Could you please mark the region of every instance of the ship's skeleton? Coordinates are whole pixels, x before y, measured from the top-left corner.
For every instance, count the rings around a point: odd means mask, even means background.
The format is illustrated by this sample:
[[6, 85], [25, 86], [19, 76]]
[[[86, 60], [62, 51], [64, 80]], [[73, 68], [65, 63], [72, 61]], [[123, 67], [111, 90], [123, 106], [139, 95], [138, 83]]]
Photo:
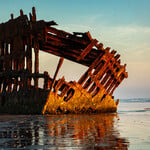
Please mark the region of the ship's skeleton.
[[[92, 38], [89, 32], [83, 33], [74, 32], [73, 34], [54, 28], [53, 26], [57, 25], [54, 21], [46, 22], [42, 20], [38, 21], [37, 22], [36, 17], [35, 9], [33, 6], [32, 12], [29, 16], [30, 19], [28, 19], [27, 15], [24, 15], [22, 10], [20, 10], [20, 16], [15, 19], [11, 13], [11, 19], [7, 22], [0, 24], [0, 93], [19, 91], [20, 90], [24, 91], [33, 89], [39, 89], [39, 78], [44, 78], [44, 84], [43, 89], [52, 92], [57, 93], [59, 90], [59, 96], [62, 97], [65, 102], [69, 101], [73, 96], [75, 92], [76, 88], [73, 88], [73, 82], [66, 82], [63, 78], [57, 81], [56, 82], [56, 78], [52, 79], [46, 71], [43, 73], [39, 73], [39, 51], [43, 51], [61, 57], [61, 62], [63, 58], [68, 59], [74, 62], [84, 65], [88, 67], [87, 71], [84, 73], [78, 81], [74, 83], [75, 86], [82, 89], [86, 92], [91, 95], [91, 98], [93, 98], [102, 91], [102, 95], [100, 101], [104, 100], [107, 95], [112, 96], [114, 91], [119, 85], [128, 75], [125, 70], [126, 65], [122, 66], [120, 63], [120, 55], [116, 54], [116, 50], [112, 50], [108, 47], [104, 48], [102, 43], [100, 43], [95, 39]], [[32, 70], [33, 65], [32, 56], [32, 49], [34, 49], [35, 58], [34, 65], [34, 73]], [[31, 85], [32, 78], [34, 81], [34, 85]], [[55, 75], [57, 77], [57, 71]], [[59, 71], [60, 66], [58, 66]]]

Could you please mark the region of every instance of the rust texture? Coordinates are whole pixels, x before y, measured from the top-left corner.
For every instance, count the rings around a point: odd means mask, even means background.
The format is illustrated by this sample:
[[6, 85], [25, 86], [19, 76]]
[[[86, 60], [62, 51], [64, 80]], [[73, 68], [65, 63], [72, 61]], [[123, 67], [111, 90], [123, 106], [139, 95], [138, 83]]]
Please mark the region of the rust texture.
[[[114, 50], [112, 50], [108, 47], [104, 48], [103, 44], [92, 38], [89, 32], [84, 33], [74, 32], [72, 34], [55, 28], [53, 26], [57, 25], [54, 21], [46, 22], [43, 20], [36, 21], [36, 17], [35, 8], [33, 7], [29, 17], [23, 13], [23, 10], [20, 10], [20, 16], [16, 18], [11, 13], [11, 19], [7, 22], [0, 24], [0, 105], [6, 105], [10, 96], [18, 102], [21, 98], [16, 98], [16, 94], [12, 96], [12, 94], [21, 92], [27, 95], [32, 91], [36, 91], [35, 94], [40, 94], [41, 89], [42, 93], [47, 92], [47, 98], [44, 100], [38, 99], [41, 98], [37, 96], [35, 102], [44, 101], [40, 104], [44, 105], [43, 114], [47, 111], [51, 113], [55, 113], [58, 111], [65, 113], [66, 111], [73, 112], [96, 111], [116, 111], [118, 100], [116, 104], [113, 98], [113, 92], [128, 75], [126, 71], [126, 64], [121, 66], [120, 55]], [[79, 63], [88, 67], [87, 71], [82, 75], [78, 82], [74, 81], [68, 82], [65, 81], [64, 77], [56, 81], [57, 74], [63, 61], [63, 58]], [[39, 51], [43, 51], [61, 57], [60, 62], [58, 65], [55, 75], [53, 79], [49, 76], [48, 72], [39, 73]], [[44, 78], [44, 83], [42, 89], [39, 88], [39, 78]], [[33, 63], [32, 56], [34, 52], [35, 59]], [[33, 79], [34, 84], [30, 84]], [[31, 102], [33, 97], [31, 96]]]

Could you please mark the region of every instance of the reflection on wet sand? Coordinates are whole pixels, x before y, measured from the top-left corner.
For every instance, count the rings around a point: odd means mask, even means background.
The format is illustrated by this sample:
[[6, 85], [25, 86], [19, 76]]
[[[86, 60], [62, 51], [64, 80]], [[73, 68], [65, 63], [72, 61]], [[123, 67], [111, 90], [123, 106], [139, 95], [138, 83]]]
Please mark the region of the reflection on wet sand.
[[116, 114], [99, 114], [97, 115], [60, 115], [38, 116], [14, 116], [14, 120], [13, 118], [7, 120], [3, 120], [0, 116], [0, 148], [15, 148], [38, 149], [93, 149], [105, 149], [103, 150], [112, 149], [128, 149], [129, 144], [125, 138], [121, 138], [118, 131], [116, 126], [117, 122], [117, 118]]

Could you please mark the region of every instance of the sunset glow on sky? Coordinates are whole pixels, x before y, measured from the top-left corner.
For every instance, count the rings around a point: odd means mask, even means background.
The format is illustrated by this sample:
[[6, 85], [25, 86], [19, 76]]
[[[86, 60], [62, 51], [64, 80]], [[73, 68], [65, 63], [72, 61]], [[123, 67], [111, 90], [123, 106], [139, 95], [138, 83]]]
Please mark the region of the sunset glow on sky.
[[[95, 38], [100, 42], [104, 44], [104, 48], [109, 47], [116, 50], [121, 56], [121, 65], [127, 64], [128, 78], [124, 80], [116, 90], [114, 94], [115, 98], [146, 98], [150, 97], [150, 0], [93, 0], [95, 1], [87, 0], [37, 0], [33, 1], [27, 0], [26, 1], [20, 0], [6, 0], [4, 1], [0, 1], [0, 23], [5, 22], [10, 18], [10, 14], [13, 13], [15, 18], [20, 15], [19, 10], [23, 9], [24, 13], [27, 14], [32, 11], [32, 7], [35, 6], [37, 16], [37, 20], [44, 20], [49, 21], [54, 20], [58, 24], [57, 28], [64, 30], [68, 32], [85, 32], [89, 31], [94, 39]], [[79, 65], [74, 65], [73, 63], [66, 60], [59, 74], [59, 77], [65, 76], [67, 80], [72, 79], [77, 79], [86, 69], [86, 67]], [[57, 65], [58, 59], [48, 54], [40, 53], [40, 65], [41, 63], [40, 70], [42, 73], [46, 69], [52, 77]]]

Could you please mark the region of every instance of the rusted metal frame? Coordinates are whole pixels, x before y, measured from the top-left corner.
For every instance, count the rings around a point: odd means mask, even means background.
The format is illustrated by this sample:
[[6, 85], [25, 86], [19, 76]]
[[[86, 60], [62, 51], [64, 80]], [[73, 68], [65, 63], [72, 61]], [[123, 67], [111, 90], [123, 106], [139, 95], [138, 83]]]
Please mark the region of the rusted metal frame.
[[[94, 60], [97, 57], [97, 53], [99, 53], [95, 50], [94, 49], [91, 50], [90, 55], [88, 56], [89, 57], [89, 59], [93, 59]], [[71, 54], [74, 51], [76, 53], [76, 52], [79, 53], [79, 49], [76, 50], [72, 50], [71, 48], [68, 47], [68, 44], [66, 45], [66, 48], [64, 46], [65, 50], [70, 51]], [[51, 49], [54, 49], [52, 46]], [[46, 45], [44, 44], [46, 47], [48, 43]], [[61, 45], [58, 43], [57, 45]], [[54, 44], [56, 45], [56, 42]], [[49, 44], [52, 44], [52, 43], [49, 43]], [[60, 48], [58, 48], [58, 51]], [[50, 49], [49, 47], [48, 49]], [[55, 50], [57, 50], [56, 48]], [[48, 41], [47, 41], [48, 42]], [[64, 45], [65, 46], [65, 45]], [[71, 47], [72, 47], [72, 46]], [[93, 55], [93, 56], [92, 56]], [[91, 58], [90, 58], [91, 57]]]
[[[111, 71], [111, 75], [113, 75], [113, 78], [116, 80], [118, 80], [117, 74], [118, 74], [116, 71], [117, 67], [115, 68], [114, 68], [111, 66], [109, 66]], [[115, 64], [114, 62], [113, 64]]]
[[91, 71], [87, 71], [87, 75], [86, 78], [85, 78], [83, 83], [82, 84], [84, 89], [86, 89], [88, 93], [92, 93], [97, 87], [98, 84], [95, 83], [97, 83], [97, 79], [95, 77], [92, 73]]
[[115, 84], [116, 84], [117, 80], [115, 78], [111, 83], [107, 89], [107, 92], [110, 94], [111, 91]]
[[84, 59], [85, 56], [90, 52], [92, 48], [98, 41], [95, 39], [93, 39], [90, 44], [86, 47], [77, 59], [77, 61]]
[[112, 80], [112, 81], [109, 85], [107, 89], [107, 91], [110, 95], [110, 92], [114, 85], [116, 81]]
[[49, 40], [50, 42], [53, 41], [54, 41], [60, 44], [60, 47], [62, 45], [66, 47], [67, 49], [67, 47], [70, 48], [75, 48], [73, 49], [77, 48], [78, 49], [82, 47], [86, 47], [84, 46], [86, 45], [82, 44], [66, 39], [62, 39], [64, 38], [59, 37], [56, 35], [55, 35], [48, 33], [47, 36], [47, 42], [46, 42], [47, 44]]
[[[49, 47], [48, 49], [43, 50], [44, 48], [42, 50], [42, 51], [50, 53], [61, 57], [64, 57], [64, 55], [59, 53], [59, 52], [54, 51], [56, 50], [52, 50], [50, 49], [54, 49]], [[73, 60], [73, 58], [74, 57], [68, 56], [64, 58], [67, 58], [65, 59]], [[90, 64], [81, 63], [87, 66]], [[74, 59], [75, 59], [76, 58], [74, 58]]]
[[54, 77], [52, 81], [52, 82], [50, 89], [50, 93], [55, 83], [56, 78], [60, 68], [61, 68], [61, 67], [63, 63], [64, 58], [62, 57], [61, 57], [58, 64], [56, 71], [54, 75]]
[[81, 77], [78, 81], [78, 82], [81, 86], [87, 78], [88, 76], [88, 71], [86, 71]]
[[[39, 44], [37, 40], [38, 39], [34, 39], [34, 48], [35, 58], [34, 71], [35, 74], [39, 73]], [[35, 77], [34, 82], [35, 89], [38, 89], [38, 78]]]
[[83, 60], [79, 62], [76, 61], [77, 55], [75, 55], [69, 52], [68, 51], [64, 53], [64, 52], [59, 50], [58, 48], [51, 46], [43, 45], [45, 46], [40, 46], [40, 50], [46, 52], [53, 54], [58, 56], [63, 57], [65, 58], [73, 61], [84, 65], [87, 66], [88, 66], [92, 63], [90, 63], [90, 59], [88, 60]]
[[[100, 53], [101, 52], [95, 49], [93, 47], [90, 52], [83, 58], [86, 59], [91, 59], [92, 61], [91, 65], [95, 60], [96, 60]], [[81, 60], [80, 59], [80, 61], [81, 61]]]
[[124, 72], [125, 78], [129, 77], [128, 76], [128, 72]]
[[113, 49], [110, 53], [114, 58], [114, 54], [115, 55], [117, 51]]
[[105, 76], [101, 82], [102, 85], [104, 86], [104, 85], [108, 79], [111, 75], [111, 73], [109, 73], [109, 70], [107, 71]]
[[24, 10], [20, 9], [20, 16], [23, 16], [23, 11]]
[[56, 56], [62, 57], [62, 55], [58, 52], [54, 50], [52, 50], [53, 48], [48, 47], [50, 48], [44, 47], [41, 49], [40, 50], [42, 51], [53, 54], [54, 55], [58, 55]]
[[65, 83], [65, 79], [63, 78], [59, 80], [58, 81], [57, 83], [54, 87], [54, 92], [57, 93], [61, 86]]
[[[53, 40], [59, 42], [62, 42], [62, 38], [61, 38], [56, 35], [50, 34], [52, 33], [47, 33], [46, 36], [47, 40], [45, 41], [48, 42], [48, 40]], [[62, 43], [60, 43], [60, 44], [61, 44]]]
[[106, 82], [105, 81], [104, 88], [106, 89], [106, 91], [112, 81], [114, 80], [111, 74], [110, 76]]
[[93, 73], [93, 75], [96, 75], [96, 77], [98, 73], [99, 75], [99, 73], [106, 62], [105, 62], [102, 60], [100, 60], [99, 64], [95, 69]]
[[64, 97], [68, 91], [69, 91], [70, 87], [67, 83], [66, 85], [61, 92], [60, 97]]
[[[91, 72], [94, 68], [95, 69], [93, 73], [93, 75], [96, 71], [97, 67], [98, 67], [102, 60], [103, 53], [100, 53], [99, 55], [93, 62], [89, 68], [89, 69], [87, 70]], [[95, 75], [96, 75], [97, 74], [95, 74]]]
[[46, 30], [47, 32], [51, 32], [57, 35], [57, 36], [68, 40], [68, 39], [74, 41], [78, 43], [84, 44], [88, 44], [90, 42], [83, 39], [84, 38], [78, 37], [76, 36], [61, 30], [59, 30], [55, 28], [48, 26]]
[[90, 93], [95, 89], [96, 85], [96, 84], [93, 80], [93, 84], [92, 85], [87, 92]]
[[[88, 89], [87, 92], [92, 94], [93, 95], [95, 96], [98, 92], [95, 94], [95, 89], [96, 91], [98, 87], [99, 91], [100, 90], [102, 85], [101, 84], [100, 82], [99, 84], [99, 80], [97, 80], [96, 76], [92, 74], [90, 74], [91, 82], [87, 88]], [[94, 83], [90, 88], [90, 86], [94, 81]], [[93, 93], [94, 93], [94, 94], [93, 94]]]
[[[106, 72], [108, 67], [109, 67], [109, 62], [111, 58], [108, 54], [110, 52], [106, 51], [106, 54], [104, 54], [102, 59], [104, 59], [104, 56], [106, 60], [104, 60], [105, 62], [101, 69], [100, 70], [97, 74], [98, 75], [96, 75], [98, 80], [100, 80]], [[109, 58], [106, 58], [107, 57]]]
[[[12, 51], [10, 46], [10, 54], [9, 54], [5, 57], [7, 57], [6, 60], [7, 62], [6, 65], [7, 63], [6, 72], [7, 70], [9, 75], [11, 73], [9, 73], [12, 69], [12, 58], [11, 51]], [[12, 87], [10, 78], [9, 76], [8, 83], [8, 91], [11, 92], [12, 91]]]
[[105, 58], [106, 56], [105, 55], [107, 54], [102, 52], [102, 55], [101, 53], [98, 60], [95, 60], [95, 68], [94, 66], [95, 69], [93, 73], [95, 75], [97, 75], [99, 73], [106, 62]]
[[13, 91], [17, 91], [17, 86], [18, 86], [17, 82], [18, 82], [17, 78], [14, 78], [14, 82]]
[[118, 78], [118, 81], [120, 84], [125, 77], [125, 75], [123, 71]]
[[46, 90], [48, 90], [49, 86], [48, 88], [49, 77], [48, 72], [45, 71], [44, 74], [44, 83], [43, 88]]
[[37, 74], [33, 73], [28, 73], [27, 71], [26, 75], [27, 73], [27, 77], [36, 78], [44, 78], [45, 76], [45, 74], [41, 73], [35, 73]]
[[47, 37], [46, 43], [47, 42], [49, 41], [50, 43], [53, 39], [56, 43], [56, 40], [61, 46], [61, 43], [64, 47], [74, 49], [78, 49], [76, 50], [81, 49], [86, 47], [86, 45], [75, 41], [71, 41], [70, 39], [65, 39], [60, 37], [56, 35], [50, 34], [52, 33], [47, 33], [46, 37]]
[[[113, 60], [113, 56], [110, 62], [109, 60], [109, 64], [108, 67], [109, 65], [109, 70], [111, 70], [111, 73], [109, 77], [109, 80], [107, 80], [108, 78], [104, 81], [104, 79], [103, 79], [102, 83], [104, 86], [106, 90], [110, 84], [112, 79], [112, 74], [115, 78], [116, 75], [115, 70], [116, 69], [112, 67], [115, 63], [116, 61]], [[116, 59], [115, 58], [115, 60], [116, 60]]]
[[[65, 55], [71, 55], [69, 56], [74, 55], [74, 57], [78, 57], [77, 56], [79, 52], [77, 53], [76, 54], [77, 51], [69, 49], [70, 48], [66, 48], [62, 46], [57, 46], [55, 45], [54, 47], [53, 43], [47, 43], [43, 45], [40, 44], [40, 47], [42, 51], [46, 51], [45, 50], [48, 52], [48, 50], [53, 50], [55, 52], [62, 53], [64, 56], [65, 58]], [[49, 52], [50, 54], [51, 52], [52, 51]], [[61, 51], [60, 49], [61, 47]]]
[[12, 91], [12, 85], [14, 82], [15, 86], [13, 87], [15, 91], [17, 89], [17, 85], [16, 81], [17, 83], [16, 77], [17, 79], [16, 75], [15, 78], [13, 80], [16, 80], [13, 82], [12, 80], [13, 75], [12, 71], [8, 70], [4, 72], [4, 79], [7, 81], [4, 83], [5, 85], [4, 89], [6, 89], [7, 86], [9, 88], [7, 89], [9, 93], [10, 92]]
[[10, 46], [10, 52], [9, 56], [10, 54], [9, 67], [11, 71], [12, 69], [12, 58], [13, 46], [13, 41], [11, 39]]
[[107, 76], [107, 72], [110, 71], [108, 65], [106, 69], [105, 67], [105, 71], [104, 69], [103, 74], [102, 72], [100, 77], [98, 74], [95, 78], [95, 80], [97, 80], [96, 84], [97, 82], [99, 86], [99, 84], [104, 87], [104, 85], [109, 77], [110, 76], [109, 72]]
[[66, 96], [71, 87], [68, 85], [67, 84], [61, 92], [60, 97], [64, 97], [62, 98], [66, 97], [68, 96]]
[[100, 83], [103, 78], [105, 74], [109, 69], [107, 62], [105, 62], [105, 63], [102, 67], [100, 71], [98, 72], [96, 76], [96, 77], [98, 81], [99, 79]]
[[27, 70], [28, 68], [29, 73], [32, 73], [32, 43], [31, 39], [32, 41], [31, 36], [27, 37], [27, 48], [26, 55], [27, 53], [26, 58]]
[[[114, 65], [115, 63], [117, 67], [120, 68], [120, 61], [119, 57], [121, 56], [118, 54], [115, 56], [113, 56], [117, 53], [116, 52], [115, 50], [112, 50], [111, 55], [112, 53], [112, 58]], [[118, 59], [119, 59], [119, 60], [118, 60]]]
[[29, 12], [30, 22], [36, 22], [36, 16], [35, 7], [32, 7], [32, 14], [30, 13]]
[[97, 58], [91, 65], [88, 69], [82, 76], [79, 80], [78, 83], [82, 85], [84, 81], [88, 78], [88, 76], [95, 67], [95, 65], [96, 67], [99, 62], [100, 61], [101, 61], [102, 54], [99, 54], [99, 56]]
[[74, 94], [74, 89], [73, 88], [69, 88], [69, 90], [65, 93], [68, 95], [65, 96], [64, 94], [64, 101], [67, 101], [71, 99]]
[[73, 35], [79, 37], [83, 37], [81, 38], [88, 39], [90, 42], [92, 39], [92, 38], [89, 31], [84, 33], [82, 32], [73, 32]]
[[91, 92], [92, 96], [93, 97], [97, 95], [100, 90], [100, 87], [98, 86], [96, 86], [94, 90]]
[[92, 81], [90, 75], [87, 81], [86, 81], [83, 87], [83, 89], [87, 89], [90, 85]]
[[20, 45], [16, 48], [18, 48], [17, 51], [18, 52], [17, 57], [18, 64], [17, 65], [17, 69], [19, 70], [23, 70], [24, 68], [24, 55], [21, 55], [25, 52], [25, 48], [24, 43], [25, 42], [23, 38], [23, 37], [20, 36], [19, 38], [18, 45]]
[[[114, 71], [114, 70], [109, 62], [106, 69], [104, 72], [104, 74], [103, 74], [97, 78], [101, 81], [101, 83], [104, 87], [107, 82], [109, 78], [110, 77], [111, 77]], [[106, 75], [104, 78], [105, 73], [106, 74]], [[110, 61], [111, 60], [107, 61], [110, 62]]]
[[4, 42], [0, 41], [1, 54], [0, 55], [0, 72], [3, 72], [4, 68]]
[[8, 83], [7, 78], [4, 78], [3, 83], [3, 87], [2, 92], [6, 92], [7, 84]]
[[82, 85], [83, 83], [87, 78], [89, 73], [91, 73], [91, 72], [95, 67], [96, 65], [97, 67], [97, 63], [102, 60], [100, 59], [102, 56], [102, 55], [101, 53], [98, 57], [92, 64], [85, 73], [79, 80], [78, 83]]
[[[45, 47], [43, 48], [47, 49], [47, 53], [49, 49], [50, 50], [53, 50], [55, 54], [55, 52], [57, 52], [64, 56], [64, 57], [67, 56], [65, 57], [70, 56], [71, 57], [72, 55], [72, 58], [77, 58], [78, 56], [78, 54], [77, 53], [73, 53], [75, 52], [68, 49], [65, 49], [62, 47], [63, 48], [59, 47], [55, 46], [48, 44], [50, 45], [47, 44], [43, 46]], [[59, 49], [61, 48], [61, 52]], [[42, 51], [44, 51], [43, 49]], [[51, 42], [51, 44], [52, 44], [52, 43]]]
[[5, 42], [4, 44], [5, 46], [5, 55], [8, 55], [8, 43]]
[[114, 84], [114, 85], [110, 92], [110, 95], [112, 95], [114, 91], [119, 85], [121, 83], [116, 82], [118, 83]]
[[8, 92], [12, 92], [12, 86], [11, 79], [9, 79], [8, 82]]
[[[13, 57], [13, 66], [14, 64], [13, 70], [17, 71], [18, 69], [18, 58], [15, 54]], [[15, 78], [14, 81], [13, 91], [17, 91], [17, 78]], [[15, 42], [14, 44], [16, 44]]]
[[117, 79], [119, 80], [121, 74], [124, 73], [125, 73], [125, 66], [122, 66], [121, 64], [120, 68], [116, 68], [120, 70], [119, 71], [115, 70], [116, 78]]
[[[44, 47], [48, 49], [54, 49], [54, 51], [57, 51], [64, 54], [64, 55], [62, 56], [67, 58], [67, 55], [70, 56], [74, 57], [70, 60], [73, 60], [79, 63], [81, 63], [83, 60], [79, 62], [78, 61], [73, 59], [73, 58], [77, 58], [79, 55], [80, 53], [78, 48], [77, 50], [63, 47], [59, 47], [60, 46], [56, 47], [58, 46], [53, 46], [49, 44], [50, 45], [46, 44]], [[84, 61], [86, 61], [86, 60], [90, 62], [91, 61], [95, 59], [96, 58], [91, 55], [90, 57], [84, 58]], [[61, 52], [59, 49], [61, 48]], [[52, 42], [51, 44], [53, 44]]]
[[0, 93], [2, 93], [2, 79], [0, 77]]
[[[62, 78], [64, 81], [64, 83], [59, 87], [59, 91], [61, 91], [67, 86], [69, 86], [68, 82], [65, 81], [64, 77]], [[57, 82], [58, 82], [58, 81], [57, 80]]]
[[[125, 77], [123, 72], [121, 76], [120, 74], [120, 78], [116, 81], [118, 81], [111, 91], [110, 95], [111, 94], [112, 95], [115, 90], [120, 84], [123, 80]], [[122, 76], [123, 76], [123, 77], [122, 78]]]
[[[89, 31], [84, 34], [91, 42], [92, 38], [92, 37]], [[75, 33], [75, 32], [74, 31], [74, 33]]]
[[5, 53], [4, 60], [4, 65], [5, 71], [9, 70], [9, 55], [6, 55]]
[[96, 85], [95, 81], [94, 81], [90, 78], [91, 79], [90, 82], [88, 82], [87, 86], [86, 84], [86, 89], [88, 93], [92, 93], [97, 86]]
[[32, 22], [35, 22], [36, 20], [36, 16], [35, 7], [32, 7]]
[[19, 68], [20, 70], [24, 70], [25, 64], [25, 54], [24, 56], [25, 52], [25, 39], [22, 39], [22, 46], [21, 55], [19, 59]]
[[117, 61], [120, 57], [120, 55], [118, 53], [115, 57], [114, 55], [115, 60]]
[[49, 45], [53, 45], [51, 46], [62, 48], [63, 46], [64, 49], [68, 49], [66, 48], [70, 49], [69, 48], [67, 44], [66, 46], [64, 43], [52, 40], [50, 41], [48, 41], [44, 44], [48, 46]]
[[[57, 75], [59, 71], [59, 70], [61, 67], [63, 63], [64, 58], [62, 56], [59, 61], [58, 65], [53, 78], [49, 91], [49, 95], [50, 94], [55, 83]], [[48, 98], [47, 100], [42, 111], [42, 114], [46, 114], [45, 113], [48, 103]]]
[[1, 41], [0, 42], [1, 53], [0, 56], [4, 56], [4, 43], [5, 42]]
[[118, 55], [114, 56], [116, 53], [116, 51], [114, 49], [111, 53], [112, 57], [111, 62], [112, 60], [112, 67], [115, 63], [116, 66], [117, 67], [112, 69], [117, 70], [115, 69], [120, 68], [120, 63], [118, 59], [120, 56], [121, 55], [116, 54]]
[[71, 36], [73, 34], [63, 31], [64, 30], [60, 30], [50, 26], [47, 26], [46, 30], [47, 32], [51, 32], [57, 35], [57, 34], [61, 37], [65, 38], [70, 35]]
[[61, 40], [59, 42], [59, 38], [58, 40], [50, 39], [48, 39], [46, 43], [43, 44], [48, 46], [49, 45], [54, 45], [52, 46], [61, 48], [63, 47], [66, 51], [67, 50], [71, 52], [77, 53], [79, 56], [80, 52], [80, 49], [79, 48], [81, 47], [77, 46], [75, 47], [78, 47], [76, 50], [74, 45], [76, 44], [74, 43], [70, 44], [72, 43], [66, 43]]
[[127, 72], [126, 73], [124, 69], [120, 74], [119, 77], [116, 78], [119, 84], [125, 79], [123, 78], [127, 78], [128, 75]]
[[22, 71], [20, 75], [20, 87], [23, 91], [27, 91], [28, 89], [27, 81], [28, 77], [28, 75], [29, 73], [25, 71]]
[[103, 43], [98, 43], [94, 46], [96, 46], [98, 50], [104, 51]]
[[[27, 43], [26, 47], [27, 45], [26, 54], [26, 65], [27, 69], [31, 75], [32, 71], [32, 36], [30, 35], [29, 34], [26, 38]], [[31, 78], [29, 78], [31, 77], [27, 78], [27, 85], [28, 89], [31, 89]]]
[[82, 84], [81, 83], [82, 88], [83, 88], [89, 79], [90, 77], [90, 73], [88, 71], [87, 77], [86, 75]]

